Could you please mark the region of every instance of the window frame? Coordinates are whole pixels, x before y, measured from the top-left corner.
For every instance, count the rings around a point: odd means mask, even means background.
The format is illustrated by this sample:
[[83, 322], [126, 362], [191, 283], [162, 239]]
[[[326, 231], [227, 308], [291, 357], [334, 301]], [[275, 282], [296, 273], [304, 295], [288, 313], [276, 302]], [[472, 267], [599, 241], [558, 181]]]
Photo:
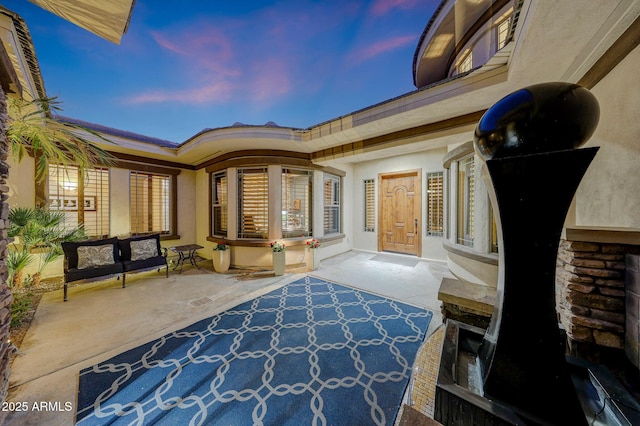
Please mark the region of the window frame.
[[512, 15], [510, 15], [495, 25], [496, 35], [496, 48], [498, 51], [504, 47], [505, 47], [509, 40]]
[[473, 52], [472, 50], [468, 50], [460, 59], [456, 68], [457, 70], [457, 74], [462, 74], [466, 72], [471, 71], [473, 68]]
[[[342, 178], [337, 175], [325, 172], [323, 172], [323, 191], [322, 195], [323, 201], [323, 227], [324, 235], [340, 234], [342, 231], [342, 207], [341, 209], [342, 202]], [[332, 227], [330, 225], [332, 220], [338, 223]], [[328, 188], [330, 188], [330, 194], [326, 193]], [[329, 216], [330, 212], [336, 212], [331, 215], [331, 217]]]
[[[48, 168], [45, 197], [47, 208], [51, 210], [67, 211], [63, 225], [71, 227], [83, 226], [88, 237], [105, 237], [109, 235], [110, 225], [110, 169], [105, 167], [95, 167], [83, 170], [76, 165], [50, 164]], [[64, 206], [66, 200], [73, 201], [73, 206], [68, 208]], [[86, 215], [93, 215], [95, 220], [89, 222]], [[78, 203], [78, 198], [83, 198], [86, 203]], [[66, 192], [76, 192], [75, 196]], [[76, 212], [74, 221], [72, 212]], [[96, 184], [91, 184], [92, 179]], [[52, 191], [53, 186], [57, 191]], [[67, 184], [73, 184], [66, 188]], [[87, 196], [87, 192], [93, 193]]]
[[[222, 170], [211, 174], [211, 227], [210, 236], [227, 237], [229, 228], [228, 206], [229, 200], [229, 188], [227, 170]], [[217, 179], [220, 179], [220, 185], [224, 185], [224, 190], [222, 190], [218, 193]], [[216, 214], [216, 209], [219, 213], [220, 219], [220, 229], [216, 228], [216, 224], [218, 217]]]
[[363, 232], [375, 232], [375, 210], [376, 212], [375, 203], [375, 179], [364, 179], [363, 182], [364, 201], [363, 210]]
[[[283, 166], [281, 169], [281, 183], [280, 187], [281, 193], [281, 210], [282, 214], [281, 231], [282, 238], [311, 237], [313, 234], [313, 171], [309, 170]], [[292, 188], [284, 183], [287, 175], [301, 177], [306, 177], [306, 182], [303, 191], [307, 191], [303, 198], [291, 198], [291, 195], [285, 191], [291, 192]], [[296, 215], [305, 228], [289, 228], [284, 224], [289, 222], [290, 215], [295, 220]], [[289, 213], [293, 211], [303, 212], [301, 213]]]
[[[245, 167], [237, 169], [237, 233], [236, 238], [239, 240], [267, 240], [269, 237], [269, 203], [270, 199], [269, 194], [269, 171], [267, 166], [256, 166], [254, 167]], [[252, 209], [252, 216], [257, 213], [261, 213], [260, 221], [263, 227], [260, 232], [248, 232], [244, 230], [245, 224], [244, 215], [247, 210], [243, 207], [248, 204], [244, 198], [243, 181], [244, 177], [251, 175], [263, 175], [264, 179], [261, 187], [265, 190], [261, 198], [264, 208], [260, 211]], [[251, 205], [260, 204], [259, 198], [255, 198]], [[258, 181], [258, 185], [262, 184]], [[252, 221], [256, 219], [252, 217]]]
[[495, 213], [493, 207], [491, 203], [489, 203], [489, 219], [490, 223], [489, 230], [489, 252], [495, 254], [499, 253], [499, 244], [498, 231]]
[[[425, 227], [427, 236], [444, 237], [445, 221], [445, 216], [444, 209], [445, 203], [444, 199], [445, 191], [445, 182], [444, 171], [427, 172], [426, 181], [426, 225]], [[440, 188], [435, 190], [439, 192], [434, 196], [432, 192], [430, 181], [432, 179], [437, 179], [441, 182], [434, 184]], [[440, 206], [434, 214], [432, 211], [432, 206], [434, 202]], [[437, 221], [438, 225], [432, 227], [433, 220], [432, 215], [437, 215]], [[435, 231], [432, 229], [440, 229]]]
[[473, 154], [464, 157], [456, 161], [457, 165], [456, 210], [456, 243], [464, 246], [473, 247], [475, 223], [474, 224], [475, 204], [475, 158]]
[[[141, 169], [129, 169], [129, 205], [130, 231], [131, 235], [140, 235], [159, 234], [163, 238], [169, 238], [176, 237], [177, 225], [177, 175], [173, 174]], [[134, 175], [136, 179], [140, 176], [146, 176], [147, 178], [160, 178], [162, 182], [166, 182], [168, 187], [161, 196], [159, 203], [162, 204], [161, 208], [165, 213], [167, 217], [159, 220], [168, 228], [163, 230], [154, 229], [153, 223], [150, 229], [140, 232], [134, 224], [134, 212], [139, 211], [134, 206], [134, 196], [132, 193]], [[146, 199], [148, 205], [153, 204], [153, 200]]]

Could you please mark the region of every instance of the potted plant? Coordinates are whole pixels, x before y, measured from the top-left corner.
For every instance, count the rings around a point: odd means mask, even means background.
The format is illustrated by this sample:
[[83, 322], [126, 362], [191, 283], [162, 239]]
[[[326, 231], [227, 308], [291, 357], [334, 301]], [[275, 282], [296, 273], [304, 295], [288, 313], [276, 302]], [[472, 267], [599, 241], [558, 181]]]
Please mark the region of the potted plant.
[[218, 243], [213, 250], [213, 266], [215, 271], [219, 273], [227, 272], [230, 266], [230, 254], [229, 245], [222, 243]]
[[306, 248], [307, 246], [306, 255], [306, 264], [308, 269], [314, 270], [318, 268], [320, 260], [320, 256], [315, 251], [320, 245], [319, 241], [314, 238], [310, 238], [312, 239], [306, 241]]
[[286, 248], [285, 244], [281, 241], [275, 241], [270, 243], [270, 246], [272, 250], [274, 271], [275, 275], [279, 276], [284, 274], [286, 263], [286, 256], [285, 252]]

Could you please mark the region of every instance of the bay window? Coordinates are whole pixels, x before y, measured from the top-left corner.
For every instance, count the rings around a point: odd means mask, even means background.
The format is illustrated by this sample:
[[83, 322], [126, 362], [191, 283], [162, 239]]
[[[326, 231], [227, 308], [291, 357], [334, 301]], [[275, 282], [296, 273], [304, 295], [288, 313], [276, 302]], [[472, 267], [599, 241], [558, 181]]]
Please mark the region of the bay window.
[[228, 211], [227, 207], [228, 199], [228, 194], [227, 175], [225, 171], [212, 174], [211, 180], [212, 196], [212, 235], [221, 236], [227, 236], [228, 228]]
[[267, 239], [268, 235], [269, 214], [268, 216], [269, 190], [268, 171], [266, 167], [254, 168], [238, 169], [238, 238], [245, 238]]
[[301, 237], [307, 237], [312, 235], [311, 216], [311, 208], [312, 184], [313, 172], [305, 170], [298, 170], [283, 168], [281, 185], [282, 195], [282, 238]]

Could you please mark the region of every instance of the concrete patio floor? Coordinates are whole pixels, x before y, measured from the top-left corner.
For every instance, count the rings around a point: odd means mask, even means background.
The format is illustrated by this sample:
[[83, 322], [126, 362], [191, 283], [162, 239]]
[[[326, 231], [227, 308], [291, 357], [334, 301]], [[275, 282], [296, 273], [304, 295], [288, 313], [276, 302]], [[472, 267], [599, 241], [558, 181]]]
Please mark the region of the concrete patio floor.
[[[270, 271], [218, 274], [213, 272], [210, 259], [200, 262], [201, 269], [185, 266], [182, 273], [171, 271], [168, 278], [154, 271], [128, 276], [126, 289], [121, 289], [121, 281], [114, 279], [69, 288], [69, 302], [63, 302], [62, 290], [44, 294], [30, 328], [12, 365], [8, 402], [24, 403], [28, 410], [10, 412], [4, 425], [74, 425], [79, 371], [137, 346], [237, 305], [307, 275], [312, 275], [338, 283], [352, 286], [431, 310], [434, 314], [427, 335], [431, 334], [442, 322], [437, 294], [441, 278], [450, 275], [445, 264], [401, 255], [372, 253], [354, 250], [322, 261], [318, 269], [310, 271], [305, 268], [288, 268], [283, 276], [275, 276]], [[34, 410], [42, 404], [43, 410]]]

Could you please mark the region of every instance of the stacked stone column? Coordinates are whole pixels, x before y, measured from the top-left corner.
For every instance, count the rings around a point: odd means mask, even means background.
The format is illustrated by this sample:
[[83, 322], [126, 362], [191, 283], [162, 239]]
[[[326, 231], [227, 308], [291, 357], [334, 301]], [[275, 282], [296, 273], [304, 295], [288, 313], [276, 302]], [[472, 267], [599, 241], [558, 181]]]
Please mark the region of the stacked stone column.
[[[9, 167], [7, 161], [8, 147], [5, 130], [5, 126], [7, 119], [7, 111], [5, 93], [0, 86], [0, 403], [6, 401], [8, 393], [11, 348], [10, 350], [10, 331], [12, 294], [8, 287], [7, 281], [8, 277], [7, 257], [8, 253], [7, 248], [8, 244], [7, 237], [7, 221], [9, 212], [7, 179]], [[0, 411], [0, 425], [4, 422], [6, 411]]]
[[582, 242], [561, 240], [556, 271], [556, 292], [558, 311], [561, 323], [566, 330], [571, 351], [574, 355], [600, 362], [600, 357], [613, 349], [623, 350], [625, 343], [625, 253], [640, 253], [640, 247], [622, 244]]

